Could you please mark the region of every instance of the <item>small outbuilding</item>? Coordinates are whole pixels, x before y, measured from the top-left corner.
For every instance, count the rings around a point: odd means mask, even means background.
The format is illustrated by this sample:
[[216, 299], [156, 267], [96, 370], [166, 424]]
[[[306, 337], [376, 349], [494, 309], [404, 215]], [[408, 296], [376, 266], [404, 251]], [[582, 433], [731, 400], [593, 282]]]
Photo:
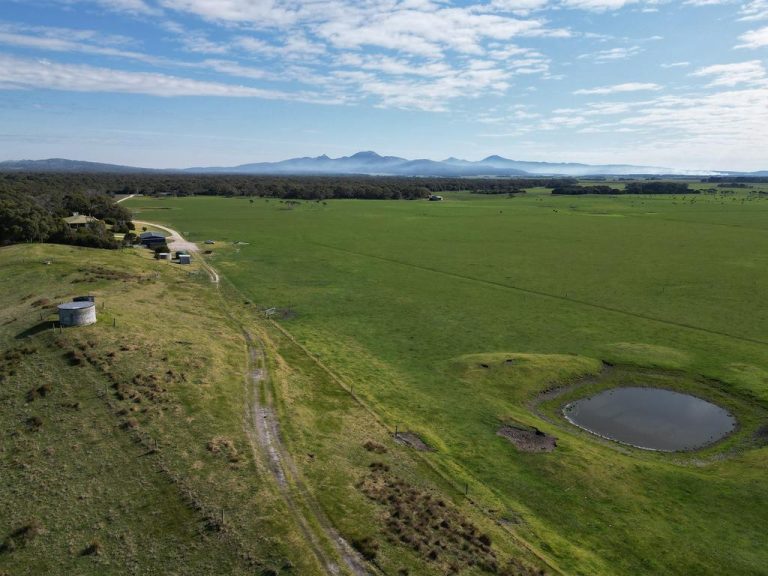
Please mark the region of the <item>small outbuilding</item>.
[[178, 258], [179, 264], [186, 265], [192, 264], [191, 263], [191, 256], [188, 254], [180, 254]]
[[157, 259], [162, 260], [170, 260], [171, 258], [171, 254], [166, 252], [159, 252], [155, 255]]
[[78, 301], [65, 303], [58, 306], [59, 321], [61, 326], [83, 326], [95, 323], [97, 319], [96, 314], [96, 306], [94, 302], [88, 301]]
[[146, 232], [142, 232], [139, 236], [140, 245], [141, 244], [147, 247], [153, 247], [151, 246], [161, 245], [166, 243], [166, 237], [158, 232], [152, 231], [148, 231]]

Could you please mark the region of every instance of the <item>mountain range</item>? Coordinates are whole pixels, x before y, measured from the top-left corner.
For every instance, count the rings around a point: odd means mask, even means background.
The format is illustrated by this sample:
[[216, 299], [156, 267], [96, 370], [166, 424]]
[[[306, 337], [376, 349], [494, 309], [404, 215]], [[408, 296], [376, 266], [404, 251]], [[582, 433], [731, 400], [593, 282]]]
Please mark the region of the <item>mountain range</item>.
[[363, 151], [349, 156], [331, 158], [326, 155], [314, 157], [303, 157], [274, 162], [251, 163], [228, 167], [197, 167], [182, 169], [161, 170], [101, 163], [62, 159], [28, 160], [0, 162], [0, 172], [21, 171], [54, 172], [121, 173], [161, 172], [166, 173], [281, 175], [380, 175], [403, 176], [474, 177], [555, 176], [582, 177], [586, 176], [625, 175], [735, 175], [768, 176], [768, 171], [746, 173], [730, 171], [689, 171], [658, 167], [617, 164], [597, 165], [574, 163], [555, 163], [512, 160], [494, 154], [480, 161], [468, 161], [451, 157], [441, 161], [422, 159], [410, 160], [394, 156], [383, 156], [371, 151]]

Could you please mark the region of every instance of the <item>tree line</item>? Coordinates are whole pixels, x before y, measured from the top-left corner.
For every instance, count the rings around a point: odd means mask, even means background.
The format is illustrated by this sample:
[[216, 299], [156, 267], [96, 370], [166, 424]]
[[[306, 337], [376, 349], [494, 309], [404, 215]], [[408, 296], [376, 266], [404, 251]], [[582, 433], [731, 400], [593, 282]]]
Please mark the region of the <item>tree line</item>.
[[768, 183], [768, 176], [714, 176], [708, 177], [705, 181], [709, 183], [725, 184], [730, 187], [735, 187], [734, 184], [755, 184]]
[[648, 181], [626, 183], [625, 189], [620, 189], [605, 185], [580, 186], [577, 184], [569, 184], [553, 187], [552, 194], [558, 195], [584, 195], [588, 194], [603, 195], [623, 195], [664, 194], [699, 194], [700, 190], [688, 188], [688, 183], [682, 182]]
[[520, 192], [523, 188], [554, 183], [552, 179], [488, 179], [352, 176], [281, 176], [208, 174], [84, 174], [56, 173], [0, 173], [0, 193], [4, 190], [30, 191], [35, 190], [49, 190], [59, 192], [99, 192], [105, 194], [141, 194], [151, 196], [192, 196], [196, 195], [217, 196], [246, 196], [306, 200], [347, 199], [421, 199], [435, 193], [450, 191], [466, 191], [499, 194]]
[[[17, 188], [0, 185], [0, 245], [4, 245], [27, 242], [47, 242], [105, 248], [116, 248], [120, 245], [114, 238], [113, 232], [128, 232], [134, 228], [129, 211], [114, 202], [114, 198], [101, 192], [91, 191], [68, 191], [58, 190], [51, 186], [33, 187], [28, 180], [23, 185]], [[71, 228], [62, 219], [76, 212], [99, 219], [76, 230]], [[112, 225], [112, 230], [107, 229], [106, 224]]]

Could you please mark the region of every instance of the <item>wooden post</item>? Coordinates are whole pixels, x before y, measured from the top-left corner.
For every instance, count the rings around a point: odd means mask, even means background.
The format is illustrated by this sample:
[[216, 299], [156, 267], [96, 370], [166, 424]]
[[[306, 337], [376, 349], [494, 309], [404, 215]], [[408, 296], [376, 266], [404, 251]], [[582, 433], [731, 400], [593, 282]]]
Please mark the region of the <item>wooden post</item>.
[[113, 318], [113, 327], [116, 327], [116, 318]]
[[394, 437], [397, 437], [398, 435], [398, 426], [396, 423]]
[[468, 484], [469, 483], [465, 482], [465, 496], [468, 496]]

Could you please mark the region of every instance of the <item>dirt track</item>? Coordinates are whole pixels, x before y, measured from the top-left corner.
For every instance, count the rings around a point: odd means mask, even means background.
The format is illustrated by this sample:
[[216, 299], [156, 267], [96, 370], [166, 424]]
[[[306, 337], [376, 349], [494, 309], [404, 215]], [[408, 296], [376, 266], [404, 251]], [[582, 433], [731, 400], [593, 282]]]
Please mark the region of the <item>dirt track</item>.
[[[256, 458], [262, 455], [266, 457], [268, 467], [274, 477], [283, 498], [302, 531], [318, 561], [329, 574], [340, 574], [341, 570], [336, 562], [322, 546], [321, 537], [329, 540], [336, 554], [342, 561], [348, 572], [356, 576], [366, 576], [370, 574], [363, 559], [335, 529], [305, 487], [290, 455], [280, 439], [278, 420], [272, 405], [270, 388], [262, 385], [268, 376], [263, 351], [248, 331], [243, 332], [248, 345], [249, 360], [248, 381], [248, 413], [246, 419], [246, 431]], [[311, 525], [321, 526], [322, 536], [312, 530]]]

